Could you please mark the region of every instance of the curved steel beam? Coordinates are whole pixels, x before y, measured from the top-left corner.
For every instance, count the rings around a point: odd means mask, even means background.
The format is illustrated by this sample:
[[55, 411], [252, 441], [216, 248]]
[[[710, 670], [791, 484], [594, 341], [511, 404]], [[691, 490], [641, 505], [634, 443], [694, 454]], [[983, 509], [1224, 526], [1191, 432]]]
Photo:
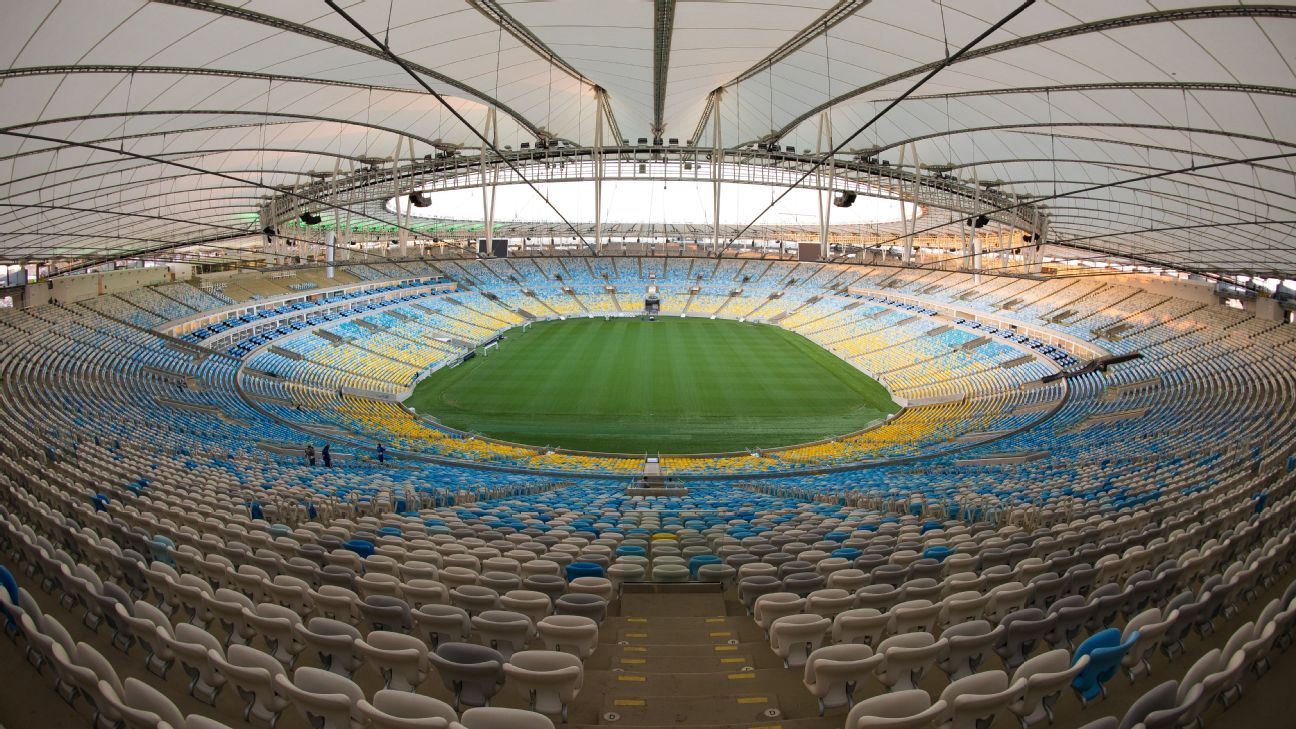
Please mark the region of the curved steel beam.
[[[545, 58], [550, 64], [570, 77], [591, 88], [607, 93], [599, 84], [587, 77], [555, 52], [525, 25], [518, 21], [501, 5], [495, 0], [467, 0], [468, 4], [538, 56]], [[605, 104], [605, 118], [616, 139], [621, 139], [621, 132], [609, 105]]]
[[[1220, 136], [1288, 147], [1296, 147], [1296, 141], [1290, 142], [1243, 133], [1211, 129], [1151, 124], [1119, 122], [1028, 122], [1015, 124], [988, 125], [977, 127], [969, 127], [940, 131], [889, 142], [876, 148], [878, 152], [884, 151], [907, 144], [945, 137], [983, 132], [1006, 131], [1037, 128], [1120, 128], [1178, 132], [1188, 134], [1199, 134]], [[1174, 151], [1185, 154], [1198, 154], [1195, 150], [1170, 148]], [[1120, 140], [1105, 140], [1119, 144]]]
[[[869, 4], [873, 0], [837, 0], [839, 1], [773, 51], [731, 80], [723, 84], [720, 88], [726, 88], [736, 85], [781, 62], [807, 45], [820, 35], [826, 35], [829, 30], [847, 19]], [[714, 109], [714, 92], [708, 95], [708, 102], [695, 126], [695, 130], [690, 140], [691, 146], [696, 146]]]
[[[270, 111], [190, 109], [191, 110], [144, 110], [96, 113], [38, 120], [0, 127], [0, 133], [7, 133], [16, 130], [69, 122], [76, 122], [118, 117], [210, 115], [251, 116], [260, 118], [275, 117], [301, 121], [327, 122], [368, 128], [393, 134], [402, 137], [407, 137], [430, 146], [435, 146], [434, 141], [406, 130], [352, 120], [315, 115]], [[182, 129], [180, 130], [161, 130], [151, 133], [147, 136], [157, 136], [187, 133], [192, 130]], [[84, 143], [53, 139], [61, 145], [82, 146]], [[257, 123], [239, 126], [258, 126]]]
[[[270, 27], [285, 32], [303, 36], [375, 58], [386, 60], [386, 55], [379, 49], [307, 26], [269, 15], [242, 8], [206, 0], [152, 0], [159, 3], [207, 12]], [[538, 139], [542, 136], [538, 127], [522, 114], [508, 105], [478, 89], [423, 65], [408, 63], [412, 68], [420, 73], [472, 96], [510, 116]]]
[[[1250, 6], [1226, 5], [1164, 10], [1106, 19], [1047, 31], [1006, 41], [967, 53], [959, 62], [964, 62], [1024, 47], [1087, 34], [1144, 25], [1216, 18], [1267, 18], [1296, 19], [1296, 8], [1276, 5]], [[944, 59], [924, 64], [850, 90], [816, 106], [795, 117], [772, 135], [774, 139], [782, 138], [808, 119], [814, 118], [820, 112], [851, 99], [902, 80], [923, 74], [941, 64]]]
[[[289, 195], [296, 199], [344, 212], [350, 212], [366, 218], [371, 217], [361, 212], [353, 211], [346, 207], [318, 198], [303, 195], [293, 190], [285, 191], [270, 185], [255, 181], [242, 179], [222, 172], [209, 170], [169, 160], [160, 160], [156, 158], [120, 149], [116, 150], [99, 145], [77, 142], [70, 142], [78, 147], [138, 159], [149, 159], [195, 172], [203, 173], [251, 186]], [[18, 132], [10, 129], [0, 129], [0, 135], [45, 142], [60, 142], [64, 140], [44, 136]], [[397, 224], [397, 228], [405, 228]], [[386, 221], [377, 220], [386, 224]]]
[[653, 77], [654, 99], [652, 135], [655, 144], [660, 144], [664, 135], [665, 123], [665, 101], [670, 63], [670, 52], [674, 26], [676, 0], [654, 0], [654, 54]]
[[310, 77], [201, 67], [162, 66], [92, 65], [57, 65], [0, 69], [0, 79], [31, 76], [77, 74], [156, 74], [218, 77], [247, 80], [262, 80], [274, 82], [312, 84], [389, 93], [405, 93], [421, 95], [418, 89], [368, 84]]
[[[1291, 88], [1251, 84], [1208, 82], [1096, 82], [1050, 86], [1037, 86], [989, 89], [948, 93], [910, 96], [909, 101], [925, 101], [988, 96], [1116, 90], [1130, 90], [1134, 91], [1153, 90], [1226, 92], [1296, 97], [1296, 89]], [[889, 98], [873, 100], [880, 103], [894, 100]]]

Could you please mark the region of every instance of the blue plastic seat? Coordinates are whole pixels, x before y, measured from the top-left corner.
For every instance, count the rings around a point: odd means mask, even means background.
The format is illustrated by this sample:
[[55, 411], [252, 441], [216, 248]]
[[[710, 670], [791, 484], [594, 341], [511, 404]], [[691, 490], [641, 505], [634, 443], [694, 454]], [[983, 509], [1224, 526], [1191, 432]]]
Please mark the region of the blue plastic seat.
[[922, 558], [930, 558], [942, 562], [951, 552], [949, 547], [941, 545], [925, 548], [922, 554]]
[[604, 570], [600, 565], [590, 562], [578, 562], [571, 562], [566, 568], [566, 575], [569, 582], [579, 577], [604, 577]]
[[616, 556], [646, 556], [646, 551], [643, 547], [635, 545], [622, 545], [616, 548]]
[[375, 554], [375, 547], [372, 542], [365, 540], [350, 540], [342, 544], [344, 548], [357, 554], [363, 559]]
[[1113, 628], [1107, 628], [1095, 634], [1086, 640], [1077, 648], [1072, 660], [1072, 666], [1083, 656], [1089, 655], [1089, 662], [1075, 677], [1072, 682], [1072, 687], [1084, 705], [1101, 695], [1106, 696], [1105, 684], [1117, 671], [1125, 654], [1139, 638], [1139, 634], [1136, 630], [1122, 643], [1120, 630]]
[[[19, 603], [19, 588], [16, 580], [8, 568], [0, 565], [0, 587], [6, 592], [8, 604], [16, 605]], [[4, 612], [6, 628], [11, 631], [16, 629], [14, 616], [0, 604], [0, 612]]]
[[691, 575], [696, 578], [698, 571], [703, 565], [712, 564], [721, 564], [721, 559], [717, 556], [710, 553], [705, 555], [696, 555], [689, 559], [688, 568]]

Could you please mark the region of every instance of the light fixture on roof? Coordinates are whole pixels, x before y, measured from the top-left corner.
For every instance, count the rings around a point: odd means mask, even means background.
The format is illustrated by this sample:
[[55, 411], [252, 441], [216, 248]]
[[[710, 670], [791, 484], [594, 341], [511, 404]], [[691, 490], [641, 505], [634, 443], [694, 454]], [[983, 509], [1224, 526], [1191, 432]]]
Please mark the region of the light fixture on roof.
[[304, 224], [311, 225], [319, 224], [322, 220], [320, 215], [308, 211], [303, 213], [298, 217]]
[[854, 204], [857, 198], [857, 193], [853, 191], [844, 190], [838, 192], [833, 201], [833, 205], [837, 207], [847, 208]]
[[422, 208], [430, 207], [431, 203], [430, 199], [425, 194], [420, 191], [416, 191], [409, 194], [409, 203], [415, 207]]

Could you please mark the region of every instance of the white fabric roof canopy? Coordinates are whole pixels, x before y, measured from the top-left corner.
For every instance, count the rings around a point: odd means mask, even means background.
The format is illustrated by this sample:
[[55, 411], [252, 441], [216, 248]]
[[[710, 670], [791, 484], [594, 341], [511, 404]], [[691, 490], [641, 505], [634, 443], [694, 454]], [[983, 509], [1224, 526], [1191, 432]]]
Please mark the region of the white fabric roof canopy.
[[[0, 0], [0, 258], [8, 260], [110, 256], [238, 237], [259, 230], [255, 209], [280, 186], [306, 183], [311, 173], [345, 171], [394, 153], [433, 154], [433, 142], [476, 146], [475, 136], [340, 16], [319, 0]], [[913, 143], [923, 164], [948, 167], [963, 180], [999, 181], [999, 190], [1046, 198], [1054, 241], [1188, 269], [1289, 275], [1296, 270], [1296, 185], [1291, 154], [1296, 150], [1296, 7], [1289, 3], [1208, 5], [1180, 1], [1040, 0], [902, 102], [850, 145], [897, 162], [901, 145]], [[594, 143], [597, 85], [604, 90], [621, 136], [633, 142], [654, 132], [709, 147], [715, 123], [726, 147], [775, 138], [783, 145], [813, 150], [825, 109], [835, 141], [843, 140], [941, 60], [1019, 5], [1018, 0], [801, 0], [795, 3], [700, 0], [559, 0], [541, 3], [516, 0], [348, 0], [345, 10], [409, 62], [480, 131], [490, 106], [497, 107], [499, 144], [517, 148], [541, 132], [582, 146]], [[1081, 188], [1201, 165], [1213, 167], [1068, 195]], [[707, 96], [724, 88], [713, 109]]]

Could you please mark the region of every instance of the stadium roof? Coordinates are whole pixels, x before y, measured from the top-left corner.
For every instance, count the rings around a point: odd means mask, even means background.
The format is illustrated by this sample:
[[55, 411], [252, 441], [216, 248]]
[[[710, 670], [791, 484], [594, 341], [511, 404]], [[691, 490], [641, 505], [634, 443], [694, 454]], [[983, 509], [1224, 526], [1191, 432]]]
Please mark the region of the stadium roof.
[[[436, 144], [477, 145], [476, 137], [381, 50], [322, 0], [258, 0], [224, 3], [201, 0], [0, 0], [0, 260], [118, 256], [243, 237], [258, 230], [257, 207], [282, 187], [393, 155], [432, 154]], [[1296, 71], [1296, 5], [1206, 5], [1176, 1], [1039, 0], [894, 107], [850, 145], [895, 160], [902, 145], [914, 142], [921, 162], [969, 180], [1000, 181], [997, 189], [1045, 199], [1054, 241], [1190, 270], [1287, 274], [1296, 271]], [[829, 111], [834, 141], [846, 138], [939, 63], [1020, 5], [1020, 0], [822, 0], [774, 1], [509, 0], [350, 0], [342, 5], [481, 131], [489, 106], [497, 107], [499, 144], [513, 146], [545, 136], [585, 147], [594, 143], [599, 87], [621, 139], [671, 137], [709, 147], [717, 120], [725, 147], [775, 139], [798, 149], [815, 149], [821, 111]]]

